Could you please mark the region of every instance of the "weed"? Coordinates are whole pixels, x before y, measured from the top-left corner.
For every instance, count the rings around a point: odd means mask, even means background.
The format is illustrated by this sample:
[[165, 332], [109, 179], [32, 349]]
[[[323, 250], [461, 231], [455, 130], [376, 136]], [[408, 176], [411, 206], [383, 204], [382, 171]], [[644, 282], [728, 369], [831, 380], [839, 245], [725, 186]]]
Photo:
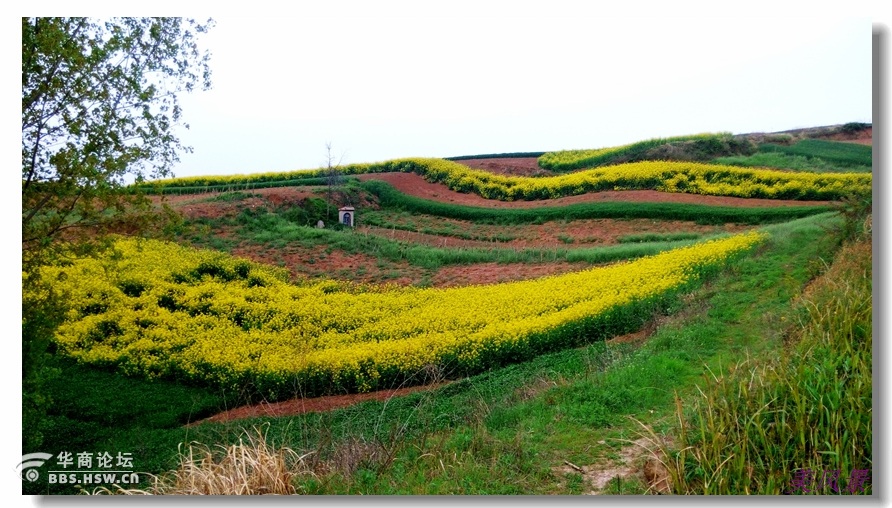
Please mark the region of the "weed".
[[601, 492], [601, 494], [610, 495], [638, 495], [647, 493], [646, 487], [642, 485], [641, 481], [636, 478], [632, 477], [625, 478], [621, 476], [617, 476], [610, 480]]
[[152, 485], [147, 489], [124, 489], [118, 486], [113, 490], [103, 487], [94, 490], [92, 494], [144, 494], [167, 495], [221, 495], [296, 494], [292, 480], [295, 476], [312, 474], [304, 461], [309, 455], [301, 455], [286, 447], [274, 449], [269, 445], [264, 429], [255, 426], [253, 435], [245, 431], [245, 440], [240, 439], [238, 444], [213, 448], [206, 445], [195, 443], [188, 445], [179, 455], [179, 467], [175, 470], [152, 478]]

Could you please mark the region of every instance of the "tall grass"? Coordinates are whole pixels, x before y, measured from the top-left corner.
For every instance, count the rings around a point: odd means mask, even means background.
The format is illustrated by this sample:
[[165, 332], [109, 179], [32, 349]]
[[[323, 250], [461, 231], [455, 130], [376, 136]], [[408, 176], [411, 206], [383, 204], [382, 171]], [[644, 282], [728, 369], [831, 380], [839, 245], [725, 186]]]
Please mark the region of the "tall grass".
[[841, 248], [830, 270], [805, 292], [783, 347], [784, 353], [774, 359], [746, 358], [725, 371], [710, 371], [694, 407], [685, 411], [678, 400], [677, 414], [682, 432], [673, 475], [678, 490], [688, 493], [716, 494], [853, 493], [869, 494], [873, 488], [861, 485], [852, 476], [872, 470], [872, 263], [870, 237]]
[[153, 476], [150, 487], [146, 489], [130, 489], [101, 487], [94, 490], [94, 494], [204, 495], [260, 495], [265, 494], [288, 495], [297, 493], [292, 479], [297, 475], [310, 474], [306, 461], [307, 455], [301, 455], [287, 447], [274, 448], [269, 444], [263, 428], [255, 427], [253, 433], [246, 432], [236, 445], [211, 447], [197, 443], [190, 444], [180, 451], [178, 468], [158, 476]]

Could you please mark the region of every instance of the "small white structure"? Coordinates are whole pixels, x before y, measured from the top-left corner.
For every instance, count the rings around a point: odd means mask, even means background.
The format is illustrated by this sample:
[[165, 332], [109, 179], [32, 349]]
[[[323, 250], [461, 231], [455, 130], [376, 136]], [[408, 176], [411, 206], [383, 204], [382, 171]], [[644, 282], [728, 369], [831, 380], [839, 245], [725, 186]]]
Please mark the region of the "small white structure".
[[323, 229], [325, 226], [324, 222], [322, 220], [318, 220], [316, 227], [316, 228]]
[[346, 226], [353, 227], [355, 226], [355, 211], [354, 207], [350, 206], [347, 206], [339, 208], [339, 223], [340, 223]]

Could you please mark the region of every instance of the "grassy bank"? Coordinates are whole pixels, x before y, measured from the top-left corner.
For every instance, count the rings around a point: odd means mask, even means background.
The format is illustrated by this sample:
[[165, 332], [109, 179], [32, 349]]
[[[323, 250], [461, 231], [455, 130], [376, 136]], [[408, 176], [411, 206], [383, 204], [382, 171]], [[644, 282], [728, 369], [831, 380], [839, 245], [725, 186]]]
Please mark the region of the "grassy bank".
[[840, 250], [828, 272], [807, 288], [797, 305], [779, 356], [746, 358], [704, 377], [705, 387], [693, 406], [677, 412], [681, 426], [679, 449], [674, 455], [674, 478], [679, 492], [707, 494], [871, 494], [872, 452], [872, 257], [870, 236], [866, 236]]

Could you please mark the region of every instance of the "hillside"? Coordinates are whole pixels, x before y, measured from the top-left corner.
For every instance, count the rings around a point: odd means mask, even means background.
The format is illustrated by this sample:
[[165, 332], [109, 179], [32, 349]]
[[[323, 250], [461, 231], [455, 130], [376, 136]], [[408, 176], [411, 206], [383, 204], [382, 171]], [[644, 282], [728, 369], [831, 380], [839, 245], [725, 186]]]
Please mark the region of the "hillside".
[[[70, 320], [59, 329], [56, 360], [65, 380], [51, 387], [59, 403], [51, 416], [51, 447], [132, 450], [146, 472], [159, 473], [176, 467], [178, 442], [234, 443], [260, 424], [265, 442], [309, 458], [289, 464], [291, 491], [310, 493], [549, 494], [673, 492], [772, 493], [789, 488], [796, 467], [863, 469], [870, 467], [870, 453], [828, 459], [809, 445], [778, 463], [762, 464], [751, 478], [737, 476], [717, 488], [702, 479], [707, 452], [678, 471], [666, 457], [701, 448], [679, 422], [696, 422], [697, 392], [719, 373], [763, 367], [796, 348], [803, 307], [820, 279], [853, 276], [826, 269], [839, 251], [870, 243], [870, 126], [850, 124], [767, 134], [697, 136], [540, 156], [461, 157], [454, 160], [411, 159], [345, 167], [343, 184], [331, 189], [312, 172], [184, 179], [153, 184], [154, 201], [169, 205], [179, 218], [165, 233], [173, 243], [117, 240], [114, 255], [47, 269], [72, 301]], [[870, 382], [850, 401], [843, 393], [831, 409], [857, 415], [870, 410]], [[868, 425], [850, 429], [837, 448], [872, 439]], [[338, 206], [355, 206], [356, 228], [336, 224]], [[805, 425], [835, 433], [840, 420]], [[548, 155], [556, 170], [539, 164]]]

